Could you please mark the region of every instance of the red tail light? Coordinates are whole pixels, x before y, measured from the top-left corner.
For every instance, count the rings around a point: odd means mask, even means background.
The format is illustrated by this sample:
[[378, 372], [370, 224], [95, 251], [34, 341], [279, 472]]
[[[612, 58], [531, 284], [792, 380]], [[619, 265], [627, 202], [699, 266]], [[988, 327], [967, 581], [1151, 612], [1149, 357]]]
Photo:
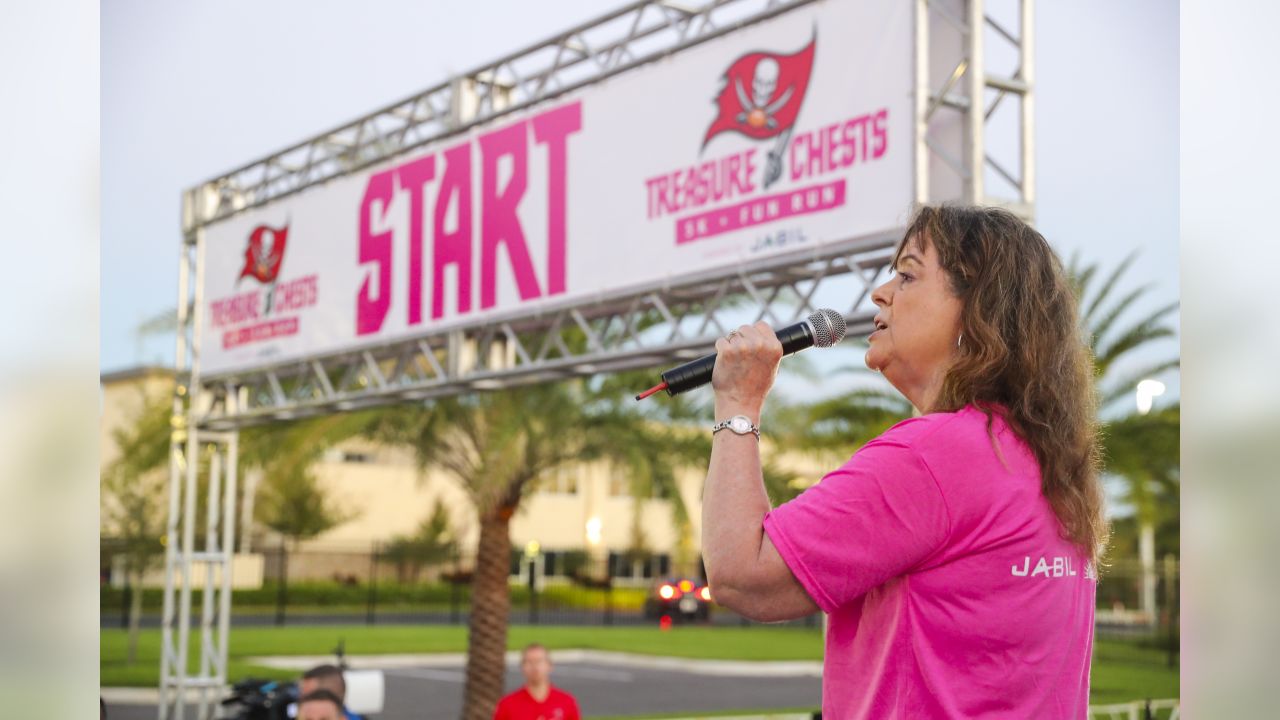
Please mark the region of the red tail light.
[[704, 586], [699, 590], [698, 595], [702, 600], [710, 603], [712, 599], [709, 586]]
[[658, 593], [661, 598], [665, 600], [672, 600], [676, 595], [676, 589], [673, 585], [665, 584], [659, 587]]

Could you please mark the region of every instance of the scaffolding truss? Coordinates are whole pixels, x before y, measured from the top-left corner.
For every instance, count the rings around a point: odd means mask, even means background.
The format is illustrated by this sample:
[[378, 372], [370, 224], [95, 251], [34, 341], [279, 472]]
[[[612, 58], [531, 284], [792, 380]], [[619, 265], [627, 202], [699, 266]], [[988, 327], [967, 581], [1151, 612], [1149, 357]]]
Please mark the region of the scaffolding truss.
[[[183, 193], [176, 363], [179, 380], [174, 405], [166, 558], [159, 718], [212, 717], [228, 678], [226, 671], [237, 481], [237, 430], [247, 425], [663, 364], [704, 354], [732, 326], [759, 318], [779, 326], [815, 310], [818, 297], [837, 297], [854, 335], [867, 333], [874, 310], [868, 296], [890, 261], [896, 235], [855, 238], [670, 285], [632, 290], [605, 298], [516, 312], [445, 332], [428, 333], [355, 352], [337, 353], [248, 371], [204, 377], [199, 370], [204, 230], [208, 225], [391, 158], [692, 46], [807, 5], [811, 0], [709, 0], [702, 3], [642, 0], [199, 185]], [[920, 203], [954, 200], [1006, 206], [1030, 221], [1034, 219], [1033, 72], [1033, 0], [1007, 0], [1004, 13], [988, 13], [985, 0], [915, 0], [914, 198]], [[203, 578], [198, 671], [187, 660], [192, 638], [192, 588], [197, 577]], [[204, 543], [197, 548], [197, 497], [205, 483]]]
[[187, 242], [193, 242], [198, 228], [346, 174], [356, 172], [388, 158], [465, 131], [501, 115], [516, 112], [574, 90], [809, 3], [814, 0], [714, 0], [697, 4], [668, 0], [642, 0], [508, 55], [491, 63], [199, 185], [184, 194], [183, 226]]
[[280, 420], [382, 405], [658, 365], [704, 354], [715, 339], [742, 323], [764, 320], [776, 326], [792, 323], [817, 310], [816, 297], [842, 298], [841, 312], [851, 321], [851, 334], [870, 332], [875, 309], [869, 298], [878, 275], [889, 262], [897, 236], [881, 235], [830, 248], [801, 258], [776, 258], [728, 276], [720, 274], [669, 287], [633, 292], [592, 304], [570, 303], [531, 316], [518, 314], [470, 328], [430, 334], [369, 349], [314, 358], [208, 381], [203, 389], [210, 403], [197, 419], [198, 426], [219, 431], [251, 423]]

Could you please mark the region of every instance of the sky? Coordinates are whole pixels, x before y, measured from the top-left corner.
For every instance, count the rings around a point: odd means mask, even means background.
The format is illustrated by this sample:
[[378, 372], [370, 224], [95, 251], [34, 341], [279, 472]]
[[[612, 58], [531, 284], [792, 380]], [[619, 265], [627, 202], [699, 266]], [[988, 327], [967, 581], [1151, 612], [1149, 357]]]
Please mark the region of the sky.
[[[535, 3], [509, 1], [340, 3], [282, 0], [277, 2], [157, 3], [146, 0], [114, 0], [101, 8], [101, 291], [100, 370], [109, 371], [141, 364], [172, 364], [174, 350], [172, 337], [137, 338], [139, 324], [176, 306], [180, 195], [187, 188], [594, 17], [617, 4], [576, 0]], [[1164, 0], [1077, 0], [1036, 4], [1037, 226], [1065, 259], [1078, 252], [1082, 259], [1111, 268], [1134, 250], [1140, 253], [1122, 287], [1151, 286], [1131, 318], [1178, 299], [1178, 4]], [[1177, 355], [1177, 339], [1154, 344], [1135, 363]], [[1179, 388], [1175, 374], [1163, 377], [1175, 398]], [[1010, 3], [990, 1], [993, 9]]]

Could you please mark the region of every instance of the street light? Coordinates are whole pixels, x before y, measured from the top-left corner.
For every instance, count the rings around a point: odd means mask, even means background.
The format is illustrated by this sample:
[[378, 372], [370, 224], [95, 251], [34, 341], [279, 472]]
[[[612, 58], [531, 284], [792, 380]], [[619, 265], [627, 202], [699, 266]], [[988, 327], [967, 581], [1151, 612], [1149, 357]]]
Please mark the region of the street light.
[[1165, 392], [1166, 388], [1164, 384], [1157, 380], [1148, 378], [1140, 381], [1136, 387], [1136, 403], [1139, 414], [1145, 415], [1151, 410], [1154, 398], [1160, 396]]

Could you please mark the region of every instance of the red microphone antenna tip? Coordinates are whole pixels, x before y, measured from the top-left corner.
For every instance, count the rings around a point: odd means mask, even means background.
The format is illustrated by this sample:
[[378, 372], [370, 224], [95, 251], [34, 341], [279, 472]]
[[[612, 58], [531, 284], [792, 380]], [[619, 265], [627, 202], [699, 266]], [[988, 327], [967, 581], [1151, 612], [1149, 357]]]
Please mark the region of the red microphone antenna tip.
[[668, 385], [665, 381], [635, 396], [636, 402], [650, 396], [661, 390], [667, 389]]

